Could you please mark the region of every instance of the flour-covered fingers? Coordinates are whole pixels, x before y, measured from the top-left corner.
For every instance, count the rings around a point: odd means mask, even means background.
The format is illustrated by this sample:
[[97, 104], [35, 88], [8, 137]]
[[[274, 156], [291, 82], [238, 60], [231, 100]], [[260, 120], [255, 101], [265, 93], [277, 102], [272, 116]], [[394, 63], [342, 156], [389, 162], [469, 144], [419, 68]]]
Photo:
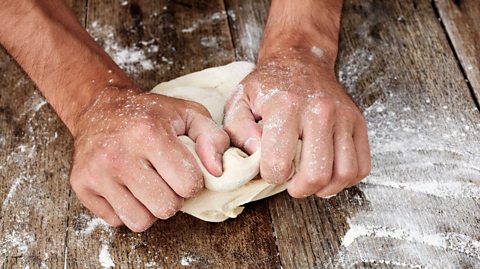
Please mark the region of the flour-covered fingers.
[[371, 157], [369, 145], [367, 129], [366, 124], [364, 119], [361, 115], [356, 123], [354, 130], [353, 139], [356, 151], [358, 167], [358, 172], [357, 177], [348, 185], [351, 186], [356, 184], [366, 177], [367, 177], [371, 170]]
[[325, 198], [336, 194], [345, 188], [357, 177], [358, 171], [357, 156], [355, 147], [352, 136], [353, 128], [353, 123], [349, 121], [340, 121], [334, 128], [334, 157], [333, 176], [331, 182], [316, 193], [317, 196]]
[[135, 232], [142, 232], [149, 228], [155, 221], [156, 219], [144, 205], [139, 201], [134, 196], [126, 187], [119, 184], [115, 182], [109, 185], [109, 188], [104, 189], [102, 194], [112, 207], [116, 213], [125, 225], [130, 229]]
[[157, 140], [155, 144], [145, 154], [146, 159], [151, 163], [160, 176], [169, 186], [175, 193], [184, 198], [188, 198], [193, 196], [201, 190], [203, 189], [203, 176], [199, 167], [193, 155], [179, 139], [174, 133], [168, 133], [168, 134]]
[[187, 123], [187, 129], [186, 131], [189, 137], [196, 142], [196, 151], [202, 162], [209, 172], [215, 176], [221, 176], [223, 168], [222, 159], [223, 154], [230, 144], [230, 139], [226, 132], [213, 121], [206, 110], [202, 113], [197, 110], [189, 110], [187, 118], [189, 119]]
[[263, 110], [263, 130], [261, 146], [261, 151], [260, 172], [263, 179], [270, 183], [280, 184], [286, 182], [292, 173], [292, 164], [296, 153], [296, 149], [299, 136], [298, 115], [294, 110], [280, 104], [273, 104]]
[[109, 204], [107, 200], [91, 191], [77, 191], [77, 196], [84, 206], [87, 208], [98, 217], [104, 220], [105, 222], [114, 227], [118, 227], [124, 224], [122, 220], [118, 216], [115, 212], [111, 205]]
[[224, 128], [228, 134], [233, 145], [243, 150], [249, 154], [252, 154], [260, 148], [262, 131], [260, 126], [257, 123], [249, 105], [243, 94], [243, 89], [234, 94], [227, 104], [225, 108]]
[[296, 173], [288, 184], [287, 189], [289, 193], [292, 197], [301, 198], [314, 194], [331, 182], [334, 156], [333, 137], [333, 128], [335, 113], [334, 107], [326, 105], [324, 107], [317, 103], [315, 113], [307, 114], [302, 134], [302, 151], [300, 164]]
[[128, 179], [124, 183], [129, 190], [150, 212], [154, 216], [161, 219], [167, 219], [179, 211], [183, 204], [184, 199], [177, 195], [157, 173], [151, 166], [145, 163], [142, 163], [137, 170], [130, 174]]

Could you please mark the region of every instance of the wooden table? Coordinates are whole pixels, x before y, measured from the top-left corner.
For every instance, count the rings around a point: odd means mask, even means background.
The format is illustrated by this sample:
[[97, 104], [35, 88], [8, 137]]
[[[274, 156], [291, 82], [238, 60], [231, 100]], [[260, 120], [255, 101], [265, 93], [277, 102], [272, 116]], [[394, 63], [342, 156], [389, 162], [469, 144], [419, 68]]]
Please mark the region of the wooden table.
[[[218, 224], [206, 223], [181, 213], [167, 221], [159, 221], [146, 232], [136, 235], [125, 228], [113, 229], [105, 226], [82, 206], [69, 186], [68, 179], [72, 142], [69, 133], [27, 77], [7, 54], [0, 53], [0, 147], [0, 198], [2, 202], [0, 226], [0, 268], [100, 268], [115, 264], [115, 268], [175, 268], [179, 267], [262, 268], [480, 268], [480, 117], [478, 99], [480, 95], [480, 5], [478, 0], [382, 0], [349, 1], [344, 4], [341, 39], [341, 51], [338, 61], [338, 77], [364, 111], [368, 124], [373, 156], [373, 170], [371, 176], [361, 184], [327, 200], [315, 198], [296, 200], [284, 193], [249, 205], [238, 218]], [[70, 0], [73, 10], [91, 33], [142, 87], [149, 89], [158, 83], [190, 72], [239, 60], [254, 61], [269, 5], [267, 0], [154, 1], [142, 0]]]

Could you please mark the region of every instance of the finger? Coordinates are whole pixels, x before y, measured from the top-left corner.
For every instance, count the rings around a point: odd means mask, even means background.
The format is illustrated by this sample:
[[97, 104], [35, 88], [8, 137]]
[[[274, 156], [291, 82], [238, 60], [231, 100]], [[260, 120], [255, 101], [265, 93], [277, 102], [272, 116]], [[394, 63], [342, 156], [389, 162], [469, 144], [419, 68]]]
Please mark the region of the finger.
[[249, 105], [243, 93], [243, 90], [240, 90], [230, 99], [226, 106], [225, 111], [224, 126], [225, 130], [228, 134], [233, 145], [243, 150], [247, 153], [251, 155], [260, 148], [261, 144], [262, 129], [257, 123]]
[[230, 139], [226, 132], [222, 129], [210, 118], [209, 114], [206, 115], [197, 111], [191, 110], [190, 109], [188, 118], [190, 121], [187, 125], [187, 133], [190, 138], [196, 142], [195, 148], [197, 153], [206, 169], [214, 176], [219, 176], [222, 174], [223, 166], [223, 162], [222, 158], [223, 154], [230, 144]]
[[129, 180], [124, 184], [136, 198], [156, 217], [162, 219], [167, 219], [174, 215], [183, 205], [183, 199], [176, 194], [153, 169], [149, 164], [145, 164], [140, 168], [138, 169], [134, 176], [130, 176]]
[[334, 154], [333, 177], [331, 182], [326, 186], [316, 193], [317, 196], [325, 198], [336, 194], [348, 186], [357, 176], [358, 171], [357, 156], [352, 136], [353, 128], [353, 123], [344, 122], [335, 126], [334, 135]]
[[124, 186], [121, 185], [116, 182], [112, 182], [109, 187], [103, 190], [103, 195], [108, 202], [112, 206], [116, 213], [128, 228], [135, 232], [142, 232], [149, 228], [154, 222], [155, 218], [143, 204], [135, 198], [131, 192]]
[[114, 227], [118, 227], [124, 224], [120, 218], [117, 215], [112, 207], [107, 200], [91, 191], [88, 191], [83, 193], [77, 193], [77, 197], [84, 206], [97, 216], [105, 221], [105, 222]]
[[167, 131], [166, 135], [157, 141], [152, 145], [152, 149], [146, 152], [146, 158], [152, 164], [156, 171], [164, 180], [175, 193], [184, 198], [188, 198], [193, 196], [203, 188], [203, 176], [199, 167], [193, 155], [179, 139], [175, 134]]
[[263, 122], [264, 122], [261, 146], [261, 151], [260, 172], [263, 179], [270, 183], [279, 184], [287, 181], [292, 173], [292, 164], [295, 156], [297, 143], [299, 135], [298, 117], [294, 110], [288, 107], [278, 106], [273, 104], [264, 108]]
[[371, 156], [368, 138], [367, 128], [363, 117], [362, 117], [355, 126], [353, 138], [357, 156], [358, 170], [358, 174], [355, 180], [351, 182], [349, 186], [355, 185], [369, 174], [371, 170]]
[[301, 198], [312, 195], [330, 183], [332, 177], [334, 154], [333, 127], [335, 115], [335, 110], [331, 105], [320, 106], [320, 109], [315, 112], [307, 116], [302, 133], [302, 150], [300, 164], [296, 173], [288, 184], [287, 189], [289, 193], [292, 197]]

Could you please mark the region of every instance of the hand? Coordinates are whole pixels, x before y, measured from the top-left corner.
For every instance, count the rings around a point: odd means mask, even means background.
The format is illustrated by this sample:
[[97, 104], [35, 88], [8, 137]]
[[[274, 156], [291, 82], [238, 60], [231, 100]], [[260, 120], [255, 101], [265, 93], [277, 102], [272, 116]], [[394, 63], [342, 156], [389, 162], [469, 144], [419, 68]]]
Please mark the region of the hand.
[[156, 218], [167, 219], [176, 213], [182, 206], [184, 198], [192, 197], [203, 188], [203, 177], [194, 157], [178, 139], [178, 135], [187, 135], [196, 142], [196, 150], [206, 168], [213, 174], [219, 176], [222, 172], [222, 156], [229, 143], [228, 135], [211, 120], [209, 113], [204, 107], [196, 103], [155, 94], [144, 93], [136, 89], [125, 90], [111, 88], [103, 91], [96, 100], [80, 117], [74, 131], [75, 149], [70, 179], [72, 186], [82, 203], [94, 213], [111, 225], [116, 226], [124, 224], [136, 232], [144, 231], [153, 224]]
[[[284, 183], [291, 174], [292, 164], [296, 151], [297, 141], [300, 137], [303, 141], [301, 159], [299, 167], [287, 186], [288, 191], [291, 196], [300, 198], [315, 194], [320, 197], [327, 197], [355, 184], [368, 175], [371, 165], [366, 125], [361, 113], [350, 97], [336, 79], [334, 73], [334, 61], [325, 62], [320, 49], [315, 47], [311, 49], [289, 49], [277, 52], [267, 58], [260, 59], [256, 69], [243, 80], [238, 90], [226, 105], [225, 128], [233, 144], [251, 154], [261, 147], [262, 152], [260, 167], [262, 177], [269, 183]], [[260, 118], [263, 122], [263, 130], [257, 122]]]

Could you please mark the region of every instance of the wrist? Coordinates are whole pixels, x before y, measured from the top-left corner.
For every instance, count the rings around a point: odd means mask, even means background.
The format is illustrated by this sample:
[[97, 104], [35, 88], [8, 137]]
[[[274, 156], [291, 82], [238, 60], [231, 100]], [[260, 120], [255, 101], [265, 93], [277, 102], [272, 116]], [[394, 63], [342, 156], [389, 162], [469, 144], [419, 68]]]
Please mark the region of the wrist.
[[119, 101], [125, 97], [125, 95], [139, 94], [143, 92], [132, 83], [100, 83], [96, 80], [89, 86], [81, 87], [72, 89], [72, 91], [85, 91], [83, 98], [73, 101], [64, 108], [61, 103], [59, 106], [52, 105], [61, 119], [67, 127], [74, 138], [78, 136], [79, 132], [90, 124], [89, 118], [94, 117], [96, 113], [101, 117], [102, 111], [98, 109], [99, 105], [97, 104], [105, 104]]
[[258, 63], [261, 64], [271, 58], [283, 57], [290, 58], [295, 58], [299, 55], [309, 56], [321, 63], [328, 66], [334, 67], [338, 51], [338, 40], [322, 35], [315, 31], [308, 31], [304, 29], [302, 32], [294, 31], [286, 31], [275, 33], [269, 33], [264, 36], [259, 52]]
[[262, 42], [259, 53], [259, 64], [264, 59], [289, 50], [298, 51], [310, 51], [324, 62], [334, 66], [338, 50], [338, 45], [342, 0], [301, 0], [297, 1], [277, 0], [272, 0], [268, 18], [266, 25]]

